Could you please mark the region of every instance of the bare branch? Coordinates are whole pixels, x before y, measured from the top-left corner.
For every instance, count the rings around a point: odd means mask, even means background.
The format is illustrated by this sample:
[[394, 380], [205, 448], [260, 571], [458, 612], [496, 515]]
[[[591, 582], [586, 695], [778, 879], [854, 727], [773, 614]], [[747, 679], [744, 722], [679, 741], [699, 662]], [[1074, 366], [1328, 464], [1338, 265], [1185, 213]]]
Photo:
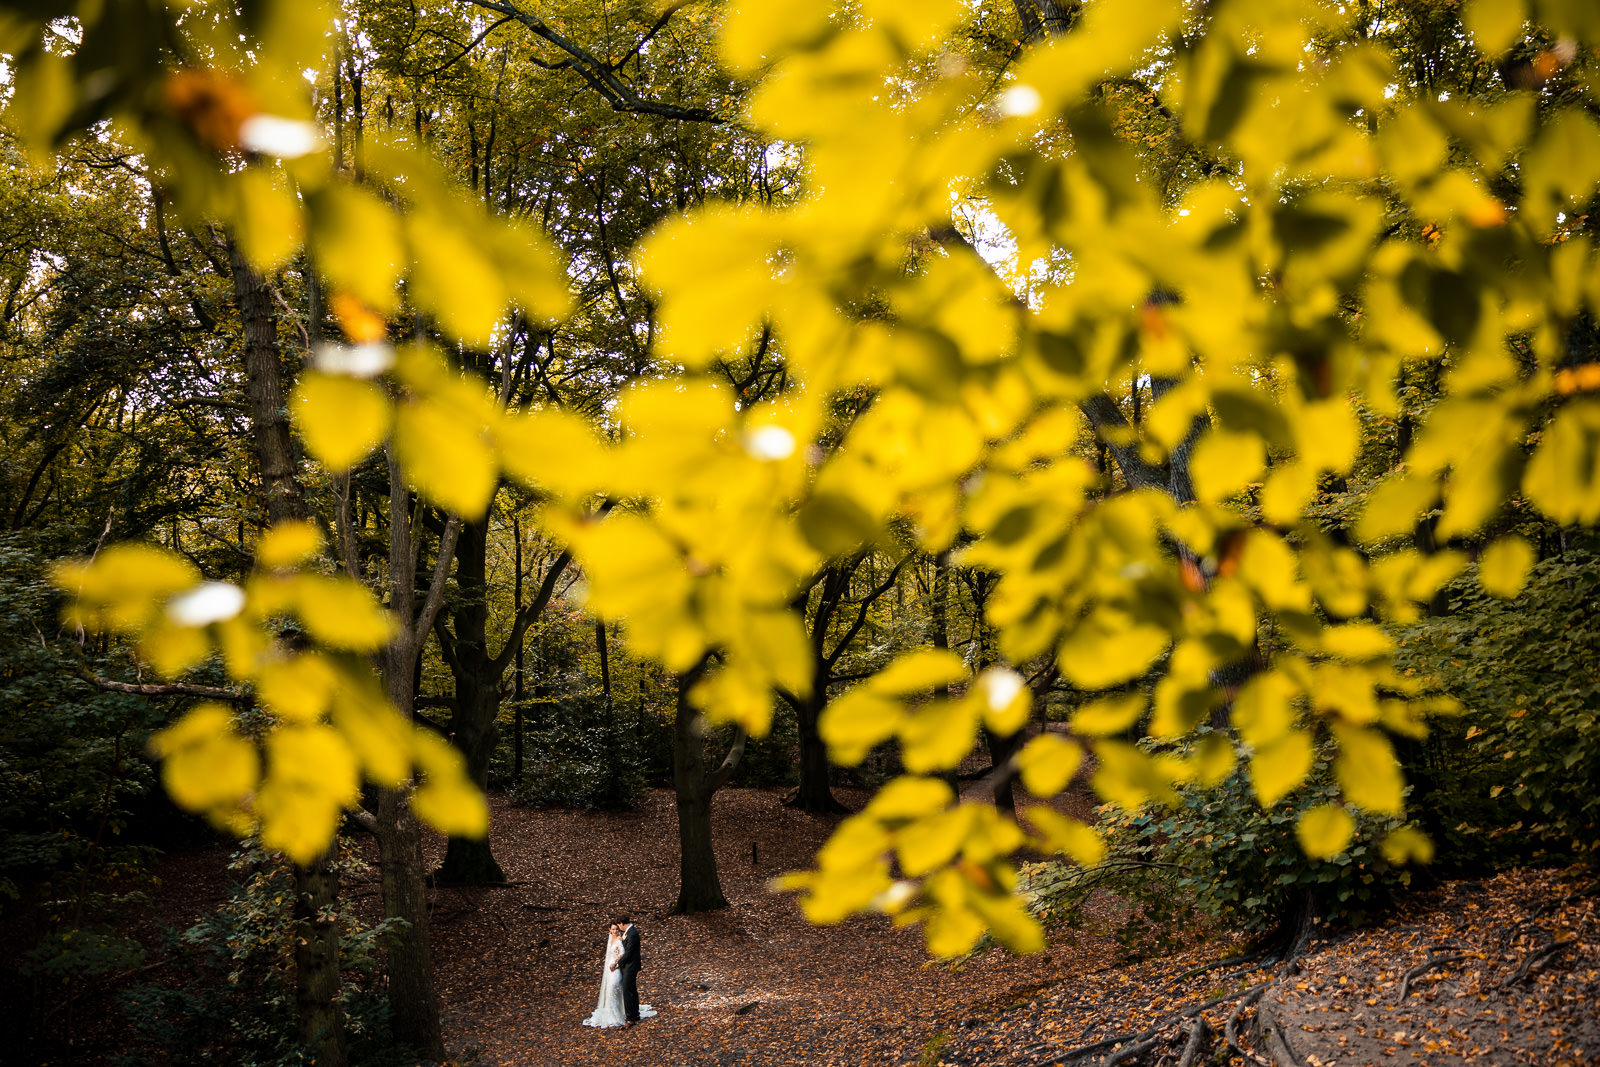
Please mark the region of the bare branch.
[[234, 703], [248, 703], [251, 698], [245, 694], [232, 690], [187, 683], [138, 684], [121, 682], [100, 677], [80, 663], [76, 672], [79, 677], [104, 690], [132, 695], [153, 696], [187, 696], [204, 698]]
[[567, 37], [533, 14], [522, 10], [507, 0], [458, 0], [493, 11], [518, 21], [536, 36], [553, 45], [569, 56], [571, 60], [555, 66], [568, 65], [592, 88], [607, 100], [615, 111], [653, 115], [680, 120], [722, 124], [727, 121], [704, 108], [686, 108], [645, 99], [617, 74], [615, 67], [598, 57], [588, 49]]

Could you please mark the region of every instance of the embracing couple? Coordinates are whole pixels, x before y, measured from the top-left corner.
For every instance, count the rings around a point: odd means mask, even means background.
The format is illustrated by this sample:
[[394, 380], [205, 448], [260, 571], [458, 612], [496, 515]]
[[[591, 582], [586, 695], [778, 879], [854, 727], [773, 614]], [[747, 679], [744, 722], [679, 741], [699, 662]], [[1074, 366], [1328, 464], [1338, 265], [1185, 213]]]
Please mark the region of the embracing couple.
[[643, 962], [640, 932], [629, 917], [621, 916], [609, 927], [599, 999], [594, 1012], [583, 1025], [597, 1027], [630, 1027], [643, 1018], [657, 1014], [650, 1005], [640, 1005], [638, 1001], [637, 976]]

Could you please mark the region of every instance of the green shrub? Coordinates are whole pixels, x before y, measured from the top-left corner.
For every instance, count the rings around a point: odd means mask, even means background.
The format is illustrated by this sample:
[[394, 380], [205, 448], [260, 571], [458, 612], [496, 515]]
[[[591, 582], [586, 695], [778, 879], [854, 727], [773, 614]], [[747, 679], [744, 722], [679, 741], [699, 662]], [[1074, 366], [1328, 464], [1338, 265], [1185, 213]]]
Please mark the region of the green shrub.
[[1482, 593], [1471, 570], [1448, 587], [1449, 613], [1400, 630], [1397, 667], [1426, 678], [1464, 705], [1461, 717], [1437, 723], [1428, 740], [1404, 753], [1427, 829], [1438, 839], [1441, 860], [1455, 868], [1580, 859], [1595, 863], [1600, 846], [1600, 678], [1600, 558], [1585, 550], [1536, 564], [1519, 598], [1505, 601]]
[[637, 806], [647, 783], [641, 741], [630, 713], [616, 708], [608, 718], [602, 698], [597, 694], [582, 694], [554, 700], [529, 701], [524, 720], [524, 770], [521, 782], [512, 781], [509, 746], [502, 744], [490, 778], [509, 782], [517, 801], [533, 805], [569, 808], [619, 810]]
[[[243, 883], [222, 906], [185, 931], [168, 930], [159, 951], [177, 970], [176, 980], [140, 984], [121, 993], [122, 1009], [135, 1035], [135, 1046], [116, 1060], [119, 1067], [160, 1064], [172, 1067], [224, 1063], [247, 1067], [284, 1067], [312, 1062], [309, 1053], [297, 1040], [294, 965], [293, 874], [286, 860], [247, 847], [235, 853], [230, 867], [247, 872]], [[416, 1062], [409, 1050], [394, 1043], [389, 1028], [387, 1001], [378, 986], [377, 952], [396, 921], [365, 925], [347, 905], [340, 912], [340, 953], [343, 976], [342, 996], [351, 1064], [375, 1067]], [[359, 872], [363, 865], [345, 850], [339, 865], [342, 878]]]

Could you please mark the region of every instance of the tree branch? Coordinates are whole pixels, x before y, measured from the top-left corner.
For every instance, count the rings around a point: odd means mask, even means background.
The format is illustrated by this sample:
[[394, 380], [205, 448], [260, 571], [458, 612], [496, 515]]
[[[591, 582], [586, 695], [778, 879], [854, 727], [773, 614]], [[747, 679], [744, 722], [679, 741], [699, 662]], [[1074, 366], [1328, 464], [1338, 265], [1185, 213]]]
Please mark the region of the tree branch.
[[703, 108], [685, 108], [644, 99], [625, 81], [619, 77], [612, 65], [602, 60], [586, 48], [562, 34], [538, 17], [520, 9], [508, 0], [457, 0], [500, 13], [521, 23], [536, 36], [552, 44], [570, 57], [570, 68], [592, 88], [607, 100], [615, 111], [647, 114], [680, 120], [724, 124], [726, 120]]
[[571, 559], [571, 550], [564, 550], [553, 563], [534, 598], [519, 612], [513, 624], [511, 633], [504, 647], [492, 662], [491, 670], [496, 677], [501, 676], [514, 657], [516, 649], [523, 639], [529, 626], [543, 611], [554, 594], [557, 581], [566, 570]]
[[432, 622], [443, 606], [447, 579], [460, 527], [460, 518], [452, 514], [440, 539], [438, 556], [431, 584], [421, 611], [413, 624], [412, 647], [420, 651], [432, 626]]
[[142, 684], [119, 682], [98, 676], [80, 662], [75, 673], [84, 680], [104, 690], [132, 695], [153, 696], [192, 696], [234, 703], [248, 703], [252, 698], [237, 691], [187, 683]]
[[901, 571], [915, 554], [908, 550], [896, 564], [883, 582], [869, 593], [860, 603], [858, 614], [849, 628], [837, 643], [832, 653], [824, 657], [824, 663], [830, 670], [843, 651], [855, 637], [865, 623], [867, 613], [873, 603], [893, 587]]
[[1167, 473], [1160, 467], [1143, 460], [1136, 443], [1129, 439], [1135, 435], [1135, 431], [1114, 401], [1104, 394], [1097, 394], [1080, 401], [1079, 407], [1116, 461], [1130, 488], [1168, 488]]
[[430, 70], [421, 73], [419, 77], [425, 78], [439, 74], [461, 60], [491, 33], [508, 22], [512, 21], [516, 16], [506, 15], [492, 24], [474, 38], [459, 51], [457, 55], [443, 64]]
[[709, 791], [713, 793], [722, 788], [731, 778], [742, 758], [748, 737], [747, 732], [743, 726], [738, 726], [731, 747], [718, 769], [708, 779]]

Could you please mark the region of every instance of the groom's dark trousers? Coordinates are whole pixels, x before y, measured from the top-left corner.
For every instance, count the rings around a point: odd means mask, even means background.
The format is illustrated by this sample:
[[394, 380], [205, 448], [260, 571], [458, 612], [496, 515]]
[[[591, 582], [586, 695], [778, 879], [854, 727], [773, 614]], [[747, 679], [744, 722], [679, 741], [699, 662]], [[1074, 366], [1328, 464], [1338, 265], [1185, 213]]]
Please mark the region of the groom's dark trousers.
[[620, 975], [625, 1017], [628, 1022], [637, 1022], [640, 1018], [637, 985], [637, 976], [643, 961], [641, 940], [637, 927], [631, 924], [623, 937], [623, 950], [618, 959], [618, 968]]

